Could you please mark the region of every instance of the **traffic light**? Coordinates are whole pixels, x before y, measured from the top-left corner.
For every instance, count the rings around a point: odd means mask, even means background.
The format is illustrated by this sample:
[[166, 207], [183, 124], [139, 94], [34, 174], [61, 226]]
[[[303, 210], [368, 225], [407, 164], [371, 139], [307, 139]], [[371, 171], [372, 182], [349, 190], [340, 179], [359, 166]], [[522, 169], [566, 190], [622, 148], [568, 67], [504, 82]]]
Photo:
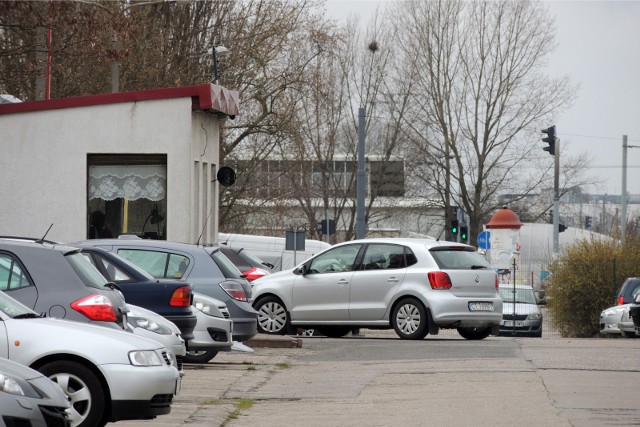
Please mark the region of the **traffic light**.
[[466, 242], [468, 237], [468, 227], [464, 225], [460, 227], [460, 237], [461, 241]]
[[556, 138], [555, 125], [541, 131], [547, 136], [542, 138], [542, 141], [550, 145], [547, 147], [543, 147], [543, 150], [549, 152], [553, 156], [555, 156], [555, 146]]
[[452, 236], [456, 236], [458, 234], [459, 228], [459, 221], [456, 219], [452, 220], [451, 221], [451, 232]]
[[563, 224], [559, 224], [559, 232], [564, 232], [567, 228], [568, 227]]
[[585, 228], [587, 229], [591, 229], [592, 225], [592, 220], [591, 216], [586, 216], [585, 219]]

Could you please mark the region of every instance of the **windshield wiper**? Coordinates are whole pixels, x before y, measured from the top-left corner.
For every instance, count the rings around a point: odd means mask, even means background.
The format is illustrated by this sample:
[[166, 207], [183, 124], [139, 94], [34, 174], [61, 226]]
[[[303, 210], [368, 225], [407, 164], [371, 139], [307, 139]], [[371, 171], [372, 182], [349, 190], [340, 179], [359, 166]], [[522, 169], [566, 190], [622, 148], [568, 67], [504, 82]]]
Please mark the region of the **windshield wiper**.
[[43, 317], [39, 314], [33, 313], [23, 313], [12, 317], [14, 318], [12, 319], [20, 319], [35, 318], [39, 318]]

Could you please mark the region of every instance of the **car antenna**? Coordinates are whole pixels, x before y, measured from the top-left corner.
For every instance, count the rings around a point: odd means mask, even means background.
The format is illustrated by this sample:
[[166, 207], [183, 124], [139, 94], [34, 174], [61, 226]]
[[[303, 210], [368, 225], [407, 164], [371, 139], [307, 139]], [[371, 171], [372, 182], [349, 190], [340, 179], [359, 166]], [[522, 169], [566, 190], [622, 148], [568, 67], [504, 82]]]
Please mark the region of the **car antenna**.
[[444, 227], [443, 229], [438, 236], [436, 240], [436, 241], [440, 241], [440, 239], [442, 236], [445, 230]]
[[205, 229], [207, 225], [209, 217], [210, 217], [211, 212], [210, 211], [206, 219], [202, 230], [200, 234], [196, 243], [196, 246], [198, 246]]
[[36, 241], [36, 243], [43, 243], [45, 240], [45, 238], [52, 227], [53, 226], [53, 222], [49, 227], [45, 233], [42, 237], [42, 238]]

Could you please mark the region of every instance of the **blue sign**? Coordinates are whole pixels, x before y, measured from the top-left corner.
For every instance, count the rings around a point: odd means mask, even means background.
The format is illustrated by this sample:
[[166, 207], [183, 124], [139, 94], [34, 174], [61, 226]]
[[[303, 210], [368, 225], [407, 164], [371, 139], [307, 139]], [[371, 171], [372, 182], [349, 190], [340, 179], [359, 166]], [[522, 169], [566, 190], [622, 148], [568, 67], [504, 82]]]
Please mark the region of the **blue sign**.
[[490, 231], [484, 231], [478, 234], [477, 241], [478, 247], [482, 249], [490, 249], [491, 247], [490, 239], [491, 237]]

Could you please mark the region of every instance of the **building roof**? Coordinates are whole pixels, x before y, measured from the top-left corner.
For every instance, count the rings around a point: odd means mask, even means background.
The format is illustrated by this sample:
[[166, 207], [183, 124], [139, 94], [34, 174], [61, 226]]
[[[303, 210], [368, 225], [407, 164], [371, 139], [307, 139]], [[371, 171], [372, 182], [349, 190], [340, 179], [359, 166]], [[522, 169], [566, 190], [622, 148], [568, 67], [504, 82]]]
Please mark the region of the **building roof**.
[[523, 225], [515, 212], [505, 207], [494, 213], [494, 214], [489, 222], [486, 226], [487, 228], [500, 229], [520, 229]]
[[192, 98], [192, 110], [197, 111], [205, 111], [213, 113], [221, 113], [233, 118], [239, 114], [239, 91], [232, 91], [218, 85], [210, 84], [202, 84], [203, 85], [172, 88], [167, 88], [137, 91], [84, 96], [35, 101], [0, 104], [0, 115], [70, 108], [104, 105], [111, 104], [190, 97]]

